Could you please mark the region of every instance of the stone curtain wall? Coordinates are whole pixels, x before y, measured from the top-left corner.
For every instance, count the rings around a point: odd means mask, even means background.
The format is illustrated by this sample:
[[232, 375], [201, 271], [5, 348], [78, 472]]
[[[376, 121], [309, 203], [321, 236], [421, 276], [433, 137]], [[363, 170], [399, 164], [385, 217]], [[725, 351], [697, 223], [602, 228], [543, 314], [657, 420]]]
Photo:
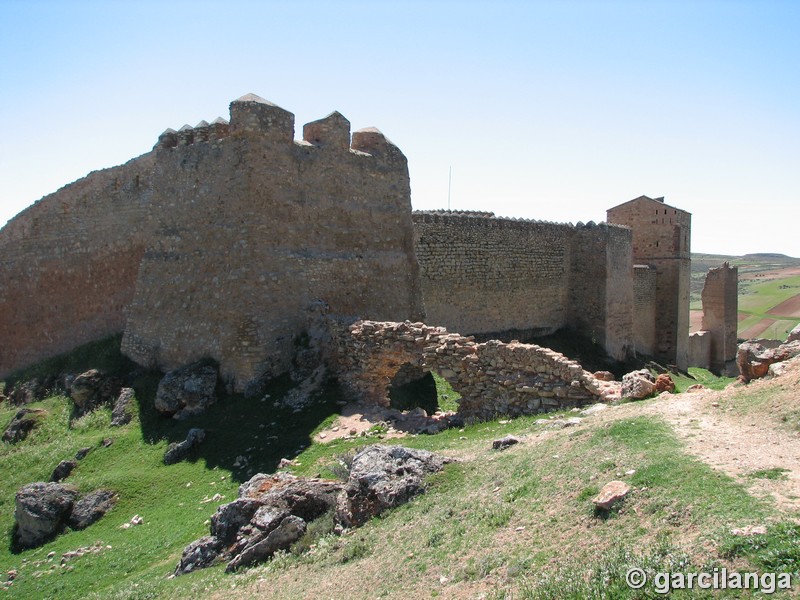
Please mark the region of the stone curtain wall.
[[350, 133], [350, 123], [337, 112], [304, 127], [304, 141], [294, 141], [294, 115], [250, 94], [232, 103], [230, 124], [223, 119], [163, 132], [153, 151], [122, 166], [94, 173], [37, 202], [0, 231], [0, 374], [124, 330], [123, 350], [138, 363], [169, 369], [207, 355], [220, 361], [223, 375], [242, 389], [250, 379], [286, 370], [293, 353], [293, 338], [307, 328], [310, 307], [326, 306], [327, 314], [346, 318], [415, 319], [424, 315], [415, 257], [407, 162], [401, 151], [374, 128]]
[[463, 331], [472, 334], [497, 333], [514, 330], [529, 331], [535, 335], [549, 334], [565, 324], [568, 310], [569, 250], [570, 226], [495, 218], [481, 214], [443, 214], [415, 212], [413, 216], [416, 238], [416, 255], [419, 263], [427, 320], [455, 331]]
[[633, 293], [632, 284], [631, 237], [630, 231], [624, 228], [591, 222], [585, 225], [580, 224], [572, 229], [570, 244], [571, 266], [569, 284], [569, 309], [567, 325], [581, 331], [601, 345], [609, 355], [623, 361], [633, 350]]
[[149, 233], [151, 213], [155, 202], [152, 185], [153, 154], [149, 153], [120, 166], [95, 172], [43, 198], [12, 219], [0, 232], [0, 377], [45, 358], [65, 352], [79, 345], [123, 331], [126, 319], [125, 311], [133, 297], [137, 273]]
[[689, 307], [689, 291], [691, 264], [690, 247], [691, 214], [687, 212], [665, 204], [663, 198], [655, 199], [643, 196], [607, 210], [608, 222], [627, 226], [632, 229], [634, 263], [653, 266], [656, 270], [656, 312], [654, 357], [685, 369], [688, 365]]
[[499, 415], [533, 414], [547, 410], [579, 406], [602, 398], [604, 382], [600, 382], [575, 362], [554, 351], [534, 345], [512, 342], [508, 344], [494, 340], [484, 343], [476, 343], [473, 337], [448, 332], [445, 327], [431, 327], [422, 323], [359, 321], [334, 333], [336, 348], [331, 362], [340, 382], [350, 394], [364, 402], [384, 406], [389, 406], [388, 390], [394, 376], [406, 363], [427, 371], [435, 371], [447, 380], [461, 395], [458, 412], [466, 417], [486, 419]]
[[578, 226], [515, 219], [495, 218], [492, 213], [415, 212], [416, 254], [419, 263], [427, 320], [469, 334], [545, 335], [565, 326], [577, 328], [592, 336], [615, 358], [625, 358], [632, 345], [632, 310], [630, 232], [624, 228], [591, 224]]
[[235, 380], [237, 389], [264, 375], [275, 375], [289, 369], [295, 337], [309, 326], [309, 309], [322, 303], [330, 316], [389, 319], [419, 318], [423, 313], [414, 249], [407, 162], [400, 150], [375, 129], [354, 132], [350, 143], [350, 123], [338, 113], [304, 127], [305, 141], [294, 142], [294, 115], [259, 98], [249, 96], [232, 103], [229, 136], [215, 140], [159, 148], [154, 186], [171, 202], [170, 210], [161, 214], [155, 239], [143, 258], [122, 349], [137, 362], [170, 369], [207, 355], [219, 360], [223, 377]]

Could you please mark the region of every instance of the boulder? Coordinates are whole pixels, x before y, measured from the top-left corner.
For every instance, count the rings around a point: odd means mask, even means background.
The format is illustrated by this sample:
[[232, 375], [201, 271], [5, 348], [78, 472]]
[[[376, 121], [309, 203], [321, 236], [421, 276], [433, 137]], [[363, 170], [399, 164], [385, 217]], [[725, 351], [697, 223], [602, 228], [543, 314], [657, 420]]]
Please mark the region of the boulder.
[[651, 373], [645, 368], [640, 370], [631, 372], [623, 376], [621, 396], [624, 398], [639, 399], [643, 399], [653, 395], [656, 389], [654, 379]]
[[796, 341], [800, 341], [800, 324], [796, 325], [789, 333], [786, 341], [789, 343]]
[[623, 499], [630, 492], [630, 488], [628, 484], [622, 481], [615, 480], [606, 484], [592, 501], [597, 508], [603, 510], [608, 510], [617, 502]]
[[311, 478], [300, 478], [288, 473], [280, 473], [273, 475], [267, 475], [259, 474], [239, 487], [239, 497], [255, 499], [267, 506], [283, 509], [294, 515], [302, 518], [306, 521], [311, 521], [334, 509], [336, 505], [338, 496], [344, 488], [343, 482]]
[[427, 475], [441, 470], [448, 460], [427, 451], [395, 446], [374, 445], [364, 449], [354, 456], [345, 490], [338, 499], [336, 515], [337, 520], [346, 527], [358, 526], [387, 509], [399, 506], [423, 491], [423, 479]]
[[492, 448], [496, 450], [505, 450], [513, 445], [518, 444], [520, 440], [513, 436], [509, 435], [499, 439], [493, 440], [492, 444]]
[[2, 436], [3, 441], [9, 443], [16, 443], [25, 439], [36, 426], [40, 418], [47, 414], [45, 410], [41, 409], [29, 409], [25, 408], [19, 410], [12, 419], [6, 428]]
[[77, 376], [72, 383], [70, 390], [77, 414], [80, 416], [92, 411], [102, 404], [109, 403], [117, 394], [119, 383], [94, 368]]
[[665, 373], [658, 375], [655, 382], [655, 391], [658, 393], [666, 392], [673, 393], [675, 390], [675, 384], [670, 375]]
[[77, 467], [77, 461], [73, 460], [63, 460], [57, 465], [52, 474], [50, 481], [53, 482], [60, 482], [69, 476], [73, 470]]
[[746, 383], [752, 380], [763, 377], [769, 373], [770, 365], [786, 361], [800, 354], [800, 340], [795, 340], [780, 345], [774, 348], [769, 348], [759, 342], [751, 341], [745, 342], [738, 347], [736, 362], [740, 373], [739, 380]]
[[100, 489], [86, 495], [74, 503], [67, 522], [72, 529], [80, 530], [85, 528], [102, 518], [116, 503], [116, 495], [112, 490]]
[[215, 536], [204, 536], [188, 545], [184, 550], [182, 556], [174, 574], [179, 575], [189, 573], [195, 570], [208, 567], [215, 564], [222, 550], [222, 543]]
[[114, 404], [112, 411], [112, 415], [111, 426], [122, 426], [130, 422], [132, 417], [131, 410], [131, 405], [135, 398], [134, 389], [125, 387], [127, 388], [122, 388]]
[[76, 452], [75, 459], [79, 461], [82, 460], [91, 452], [92, 448], [90, 447], [83, 447]]
[[188, 431], [186, 439], [179, 443], [171, 443], [164, 454], [163, 461], [167, 466], [181, 461], [186, 458], [193, 449], [205, 440], [205, 430], [197, 428], [193, 428]]
[[16, 493], [14, 514], [16, 525], [14, 540], [15, 546], [20, 549], [33, 548], [42, 544], [55, 535], [64, 525], [78, 493], [74, 487], [56, 483], [35, 482], [24, 486]]
[[157, 391], [155, 402], [155, 407], [160, 413], [181, 418], [204, 411], [206, 407], [215, 402], [215, 390], [217, 383], [217, 369], [213, 366], [201, 362], [185, 366], [167, 373], [160, 382]]

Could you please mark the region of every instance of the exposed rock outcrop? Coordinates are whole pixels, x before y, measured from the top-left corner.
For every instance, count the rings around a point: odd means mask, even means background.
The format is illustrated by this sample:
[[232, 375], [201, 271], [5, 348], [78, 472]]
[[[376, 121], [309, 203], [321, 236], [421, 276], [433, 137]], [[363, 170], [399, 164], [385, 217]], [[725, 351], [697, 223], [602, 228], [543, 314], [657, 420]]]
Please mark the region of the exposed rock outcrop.
[[344, 495], [340, 496], [337, 505], [337, 521], [348, 527], [361, 525], [369, 519], [385, 510], [402, 504], [423, 491], [423, 479], [427, 475], [441, 470], [449, 460], [427, 451], [411, 449], [400, 446], [373, 445], [363, 450], [354, 457]]
[[74, 503], [67, 522], [70, 527], [77, 530], [84, 529], [97, 521], [105, 515], [114, 505], [116, 501], [116, 495], [112, 490], [100, 489], [86, 495]]
[[24, 549], [38, 547], [56, 535], [67, 525], [73, 529], [84, 529], [101, 518], [115, 504], [116, 496], [111, 490], [97, 490], [80, 498], [77, 489], [72, 486], [54, 482], [36, 482], [23, 486], [17, 493], [15, 499], [15, 530], [13, 544], [18, 549]]
[[16, 524], [14, 542], [17, 548], [22, 549], [37, 547], [58, 533], [66, 522], [78, 494], [74, 487], [56, 483], [36, 482], [22, 487], [16, 494], [14, 515]]
[[3, 441], [9, 443], [16, 443], [25, 439], [29, 434], [37, 425], [39, 420], [47, 413], [42, 409], [20, 409], [12, 419], [6, 428], [2, 436]]
[[206, 363], [200, 362], [191, 364], [169, 372], [164, 377], [159, 384], [155, 401], [155, 407], [160, 413], [178, 418], [183, 418], [203, 412], [210, 405], [216, 401], [215, 390], [217, 383], [217, 368]]
[[77, 414], [80, 416], [92, 411], [100, 405], [110, 403], [116, 396], [119, 390], [119, 382], [96, 369], [92, 369], [77, 376], [72, 383], [70, 390]]
[[313, 478], [299, 478], [289, 473], [259, 474], [240, 486], [238, 499], [219, 507], [211, 518], [210, 535], [188, 544], [174, 573], [179, 575], [223, 561], [227, 562], [226, 571], [232, 571], [267, 559], [279, 550], [287, 549], [304, 535], [308, 524], [325, 515], [332, 515], [338, 526], [351, 527], [362, 523], [386, 509], [401, 504], [422, 491], [424, 476], [441, 469], [448, 460], [429, 452], [394, 446], [369, 446], [353, 458], [347, 483]]
[[135, 393], [133, 389], [125, 387], [121, 389], [120, 393], [115, 402], [112, 411], [112, 415], [111, 426], [122, 426], [130, 422], [132, 417], [131, 409], [131, 405], [135, 398]]

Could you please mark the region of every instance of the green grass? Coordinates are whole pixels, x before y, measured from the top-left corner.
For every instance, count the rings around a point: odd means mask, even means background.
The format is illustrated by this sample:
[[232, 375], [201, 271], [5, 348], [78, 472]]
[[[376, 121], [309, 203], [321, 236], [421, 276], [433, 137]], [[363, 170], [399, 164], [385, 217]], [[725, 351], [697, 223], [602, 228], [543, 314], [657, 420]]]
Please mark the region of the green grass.
[[700, 384], [710, 389], [719, 390], [723, 389], [732, 383], [736, 381], [736, 378], [721, 376], [717, 376], [705, 369], [695, 367], [691, 367], [687, 370], [689, 377], [672, 373], [670, 374], [675, 384], [675, 393], [681, 393], [693, 385]]
[[777, 468], [771, 468], [754, 471], [748, 474], [748, 477], [756, 479], [781, 480], [789, 479], [786, 474], [790, 470], [785, 468], [775, 467]]
[[[590, 418], [576, 428], [555, 430], [541, 426], [542, 416], [478, 423], [432, 435], [412, 436], [391, 442], [438, 452], [460, 459], [427, 480], [427, 493], [342, 537], [331, 534], [332, 518], [319, 519], [293, 548], [265, 564], [230, 576], [219, 567], [168, 580], [186, 543], [208, 533], [207, 521], [218, 505], [236, 498], [238, 484], [257, 472], [274, 472], [281, 457], [297, 458], [290, 471], [303, 476], [342, 476], [341, 462], [367, 443], [365, 439], [338, 439], [325, 444], [313, 443], [313, 435], [335, 419], [340, 390], [330, 385], [310, 408], [297, 414], [282, 408], [279, 401], [292, 387], [286, 377], [271, 382], [262, 398], [223, 395], [206, 413], [183, 422], [157, 417], [152, 406], [158, 376], [142, 372], [133, 382], [138, 402], [135, 421], [121, 428], [110, 428], [110, 410], [105, 407], [69, 425], [71, 407], [68, 398], [54, 397], [34, 405], [48, 411], [39, 428], [20, 444], [0, 446], [5, 476], [0, 482], [0, 529], [10, 541], [15, 490], [28, 482], [48, 479], [54, 466], [86, 445], [94, 448], [67, 480], [85, 493], [102, 486], [118, 491], [120, 501], [108, 515], [84, 531], [66, 533], [40, 548], [13, 554], [6, 543], [0, 550], [0, 572], [16, 569], [19, 574], [10, 591], [14, 598], [111, 599], [187, 598], [216, 593], [233, 597], [398, 597], [453, 596], [461, 587], [482, 586], [497, 598], [636, 597], [618, 585], [624, 566], [694, 568], [718, 561], [757, 566], [780, 563], [796, 569], [797, 557], [791, 553], [797, 530], [770, 530], [769, 551], [740, 544], [727, 535], [731, 527], [766, 523], [776, 514], [768, 501], [750, 497], [742, 486], [686, 454], [666, 423], [650, 418], [634, 418], [593, 425]], [[208, 430], [206, 442], [186, 461], [166, 467], [161, 460], [169, 442], [183, 439], [191, 426]], [[611, 479], [625, 479], [634, 490], [610, 515], [597, 516], [590, 499]], [[511, 433], [523, 441], [505, 452], [491, 451], [491, 441]], [[59, 564], [62, 553], [98, 543], [100, 551]], [[456, 399], [436, 379], [438, 404]], [[0, 426], [10, 419], [16, 408], [0, 404]], [[137, 513], [144, 518], [144, 525], [121, 529]], [[615, 593], [602, 597], [602, 584]], [[112, 446], [101, 447], [104, 438], [113, 438]], [[238, 457], [246, 457], [245, 465], [234, 467]], [[724, 555], [712, 550], [724, 545]]]

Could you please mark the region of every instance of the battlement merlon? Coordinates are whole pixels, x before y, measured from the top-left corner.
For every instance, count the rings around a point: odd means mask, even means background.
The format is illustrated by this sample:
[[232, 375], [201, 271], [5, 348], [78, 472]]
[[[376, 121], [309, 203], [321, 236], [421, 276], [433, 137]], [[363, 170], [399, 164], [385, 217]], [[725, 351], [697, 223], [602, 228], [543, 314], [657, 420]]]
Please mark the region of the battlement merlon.
[[350, 149], [350, 121], [342, 115], [338, 111], [334, 111], [324, 118], [305, 124], [303, 128], [303, 140], [316, 146], [323, 147], [328, 147], [345, 151]]

